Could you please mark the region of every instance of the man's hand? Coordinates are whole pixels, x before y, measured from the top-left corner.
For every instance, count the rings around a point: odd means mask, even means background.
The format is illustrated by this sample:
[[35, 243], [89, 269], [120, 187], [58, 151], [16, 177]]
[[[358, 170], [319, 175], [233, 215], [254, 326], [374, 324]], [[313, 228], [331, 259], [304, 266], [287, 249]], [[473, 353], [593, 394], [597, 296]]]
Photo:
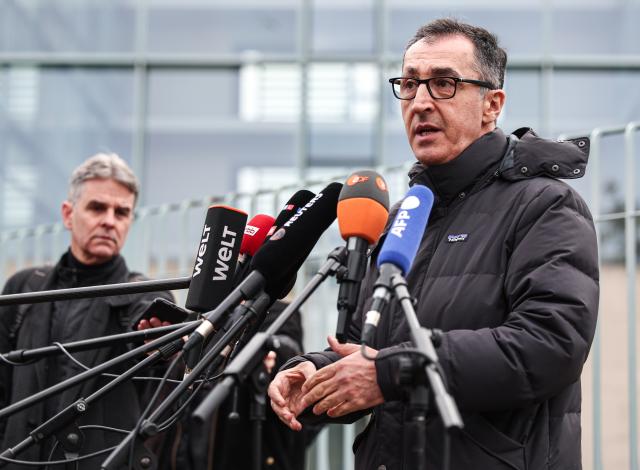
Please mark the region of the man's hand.
[[169, 326], [172, 324], [167, 321], [162, 321], [156, 317], [152, 317], [148, 319], [144, 319], [140, 320], [137, 326], [137, 330], [141, 331], [146, 329], [159, 327], [162, 326]]
[[[360, 351], [360, 345], [354, 344], [340, 344], [334, 337], [330, 336], [328, 342], [332, 350], [340, 354], [342, 358], [338, 361], [319, 370], [305, 382], [302, 388], [303, 396], [301, 402], [302, 409], [315, 403], [313, 410], [314, 414], [319, 415], [326, 412], [329, 417], [338, 417], [383, 403], [384, 399], [377, 382], [375, 363], [364, 358]], [[378, 351], [367, 347], [368, 356], [377, 356]]]
[[[137, 330], [140, 331], [145, 330], [150, 328], [154, 328], [162, 326], [170, 326], [172, 322], [165, 321], [161, 321], [158, 317], [152, 317], [148, 319], [144, 319], [140, 320], [137, 326]], [[147, 351], [146, 355], [151, 355], [154, 351]], [[153, 340], [144, 340], [145, 344]]]
[[303, 411], [305, 407], [301, 405], [301, 399], [303, 394], [301, 390], [303, 385], [309, 377], [313, 375], [316, 370], [315, 365], [309, 361], [298, 363], [295, 367], [279, 372], [269, 386], [268, 390], [268, 394], [271, 400], [271, 406], [274, 411], [281, 421], [294, 431], [301, 431], [302, 425], [296, 418], [299, 413]]

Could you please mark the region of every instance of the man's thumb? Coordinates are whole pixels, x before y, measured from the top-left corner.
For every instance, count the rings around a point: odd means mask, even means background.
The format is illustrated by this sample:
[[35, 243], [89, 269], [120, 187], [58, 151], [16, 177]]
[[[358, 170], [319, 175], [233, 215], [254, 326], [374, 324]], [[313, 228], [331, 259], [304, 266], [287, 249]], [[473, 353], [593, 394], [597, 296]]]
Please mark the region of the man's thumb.
[[332, 336], [328, 336], [327, 340], [329, 345], [334, 352], [336, 352], [342, 356], [347, 356], [360, 349], [360, 346], [356, 344], [350, 343], [340, 344], [336, 338]]

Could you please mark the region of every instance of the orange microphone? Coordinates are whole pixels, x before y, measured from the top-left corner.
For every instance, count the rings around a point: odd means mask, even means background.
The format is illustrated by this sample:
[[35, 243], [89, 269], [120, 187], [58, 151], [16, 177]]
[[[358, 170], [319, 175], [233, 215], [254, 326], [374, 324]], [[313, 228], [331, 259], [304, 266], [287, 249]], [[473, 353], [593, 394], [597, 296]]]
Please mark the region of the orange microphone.
[[362, 170], [354, 173], [348, 177], [340, 193], [337, 208], [337, 214], [339, 227], [342, 238], [347, 242], [348, 253], [346, 270], [339, 280], [340, 286], [337, 303], [338, 313], [338, 320], [336, 330], [336, 337], [340, 343], [346, 342], [352, 315], [356, 308], [361, 283], [366, 271], [367, 251], [370, 245], [376, 244], [388, 220], [389, 197], [387, 184], [381, 175], [374, 171], [368, 170]]

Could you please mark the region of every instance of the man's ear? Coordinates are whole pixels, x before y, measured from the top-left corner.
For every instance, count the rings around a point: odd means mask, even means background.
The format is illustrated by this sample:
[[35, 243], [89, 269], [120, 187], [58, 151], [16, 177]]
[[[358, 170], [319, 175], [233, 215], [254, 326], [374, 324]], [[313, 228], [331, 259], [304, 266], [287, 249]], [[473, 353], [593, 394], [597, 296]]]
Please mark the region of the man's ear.
[[507, 94], [501, 89], [496, 90], [488, 90], [485, 95], [484, 102], [483, 124], [495, 123], [497, 120], [503, 108]]
[[72, 225], [73, 204], [70, 201], [66, 200], [62, 203], [61, 212], [64, 226], [71, 231]]

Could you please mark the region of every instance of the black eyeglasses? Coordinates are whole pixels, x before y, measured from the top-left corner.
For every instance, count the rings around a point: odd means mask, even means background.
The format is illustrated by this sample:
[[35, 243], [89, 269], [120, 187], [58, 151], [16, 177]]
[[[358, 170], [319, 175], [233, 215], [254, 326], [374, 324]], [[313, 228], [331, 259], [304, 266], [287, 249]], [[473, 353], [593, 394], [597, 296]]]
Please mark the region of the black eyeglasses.
[[434, 77], [426, 79], [420, 79], [404, 77], [389, 78], [393, 91], [396, 98], [403, 100], [410, 100], [415, 98], [418, 89], [421, 84], [425, 84], [430, 95], [434, 99], [449, 99], [455, 96], [458, 82], [468, 83], [491, 89], [496, 89], [491, 83], [484, 81], [452, 77]]

